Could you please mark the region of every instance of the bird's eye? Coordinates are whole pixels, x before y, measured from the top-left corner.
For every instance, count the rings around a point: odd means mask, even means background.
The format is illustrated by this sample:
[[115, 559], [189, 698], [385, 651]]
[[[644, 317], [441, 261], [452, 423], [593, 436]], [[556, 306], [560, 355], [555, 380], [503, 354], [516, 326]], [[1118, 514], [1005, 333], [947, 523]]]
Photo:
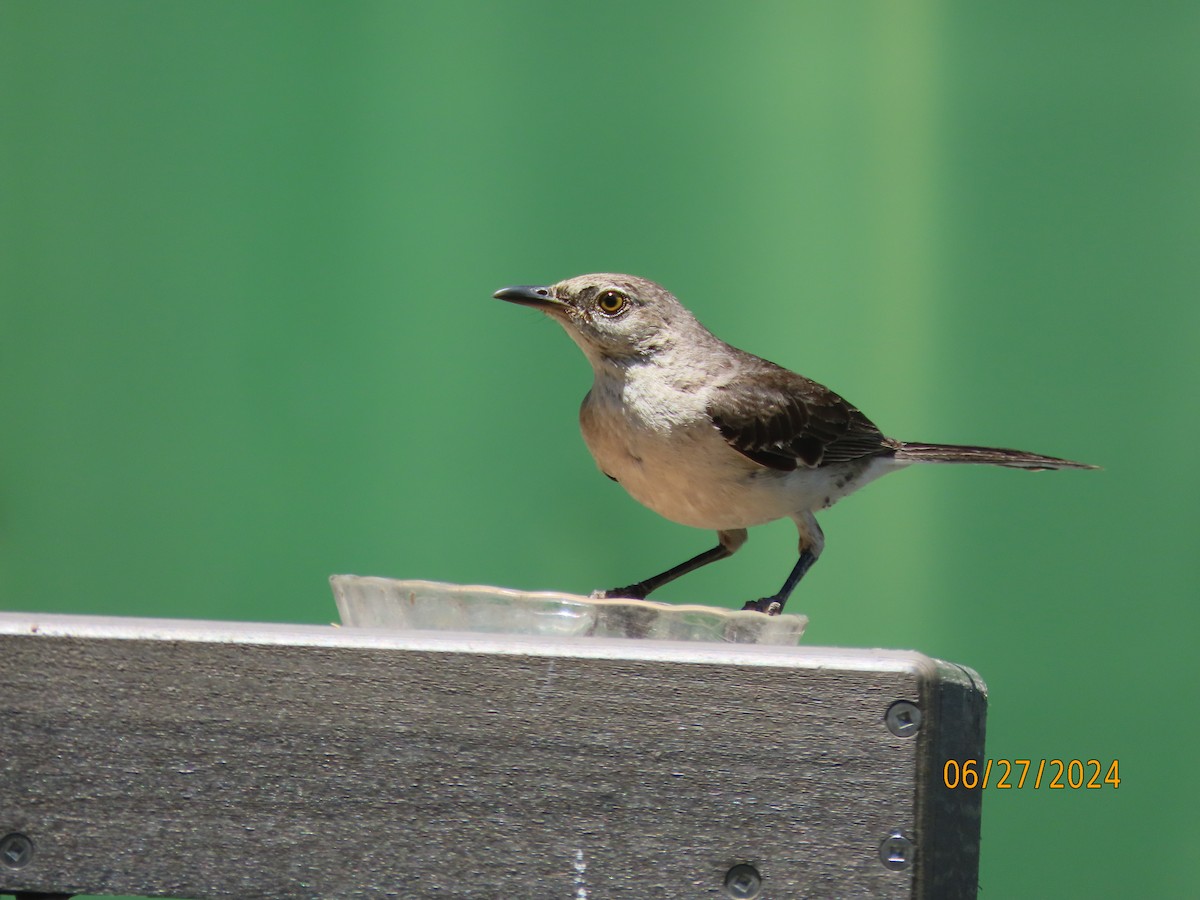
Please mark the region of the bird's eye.
[[628, 297], [620, 291], [610, 289], [603, 292], [597, 297], [596, 304], [598, 309], [606, 315], [614, 316], [622, 312], [628, 305]]

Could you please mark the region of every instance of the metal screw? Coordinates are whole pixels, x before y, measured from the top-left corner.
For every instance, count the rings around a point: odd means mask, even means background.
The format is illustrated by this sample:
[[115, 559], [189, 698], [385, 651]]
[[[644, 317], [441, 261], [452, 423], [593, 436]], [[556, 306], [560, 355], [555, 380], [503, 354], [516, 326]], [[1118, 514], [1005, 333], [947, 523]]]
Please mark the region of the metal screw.
[[894, 832], [881, 843], [879, 850], [879, 856], [881, 861], [886, 868], [894, 870], [901, 870], [906, 868], [912, 863], [916, 848], [912, 841], [899, 832]]
[[32, 859], [34, 852], [33, 842], [23, 834], [14, 832], [6, 835], [0, 839], [0, 862], [6, 867], [12, 869], [19, 869], [25, 867]]
[[760, 874], [753, 866], [746, 864], [740, 864], [731, 868], [726, 874], [724, 884], [726, 895], [737, 900], [753, 900], [761, 895], [762, 879]]
[[888, 709], [885, 716], [885, 721], [889, 730], [894, 734], [901, 737], [913, 737], [921, 727], [922, 717], [921, 709], [911, 701], [901, 700], [893, 703]]

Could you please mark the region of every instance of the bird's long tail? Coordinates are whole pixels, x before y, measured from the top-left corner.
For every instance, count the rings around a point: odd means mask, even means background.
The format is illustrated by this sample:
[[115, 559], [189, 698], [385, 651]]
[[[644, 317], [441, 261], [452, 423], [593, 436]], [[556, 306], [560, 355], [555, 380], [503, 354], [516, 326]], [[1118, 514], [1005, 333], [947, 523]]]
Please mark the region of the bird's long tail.
[[1011, 449], [970, 446], [903, 442], [895, 453], [895, 458], [902, 461], [917, 462], [988, 464], [1035, 471], [1072, 468], [1077, 469], [1096, 469], [1096, 466], [1064, 459]]

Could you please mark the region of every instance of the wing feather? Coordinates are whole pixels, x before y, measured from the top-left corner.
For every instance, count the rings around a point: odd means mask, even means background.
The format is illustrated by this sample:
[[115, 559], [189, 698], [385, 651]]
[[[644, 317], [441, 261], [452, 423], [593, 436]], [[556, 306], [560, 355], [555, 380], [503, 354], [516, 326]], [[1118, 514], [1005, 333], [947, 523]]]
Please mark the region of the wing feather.
[[708, 416], [730, 446], [750, 459], [769, 468], [788, 471], [801, 467], [811, 468], [876, 455], [894, 450], [900, 444], [885, 437], [865, 415], [834, 392], [816, 382], [752, 356], [757, 365], [715, 390], [707, 407]]

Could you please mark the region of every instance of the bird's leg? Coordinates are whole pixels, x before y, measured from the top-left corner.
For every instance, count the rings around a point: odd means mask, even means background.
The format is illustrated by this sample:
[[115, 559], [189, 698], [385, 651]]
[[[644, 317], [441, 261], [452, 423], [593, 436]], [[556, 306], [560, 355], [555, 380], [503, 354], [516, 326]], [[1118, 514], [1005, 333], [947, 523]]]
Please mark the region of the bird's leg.
[[754, 601], [747, 602], [742, 609], [757, 611], [771, 615], [779, 615], [792, 592], [820, 555], [824, 545], [824, 535], [811, 512], [801, 512], [793, 516], [799, 532], [799, 558], [780, 590], [774, 595]]
[[774, 595], [754, 601], [747, 602], [744, 606], [743, 610], [752, 610], [765, 613], [769, 615], [779, 615], [782, 611], [783, 607], [793, 590], [818, 557], [809, 550], [804, 549], [781, 589]]
[[747, 538], [747, 533], [745, 529], [717, 532], [720, 543], [715, 547], [661, 573], [639, 582], [623, 587], [594, 592], [592, 596], [598, 599], [614, 599], [618, 598], [643, 599], [656, 589], [682, 576], [709, 564], [729, 557], [744, 544]]

